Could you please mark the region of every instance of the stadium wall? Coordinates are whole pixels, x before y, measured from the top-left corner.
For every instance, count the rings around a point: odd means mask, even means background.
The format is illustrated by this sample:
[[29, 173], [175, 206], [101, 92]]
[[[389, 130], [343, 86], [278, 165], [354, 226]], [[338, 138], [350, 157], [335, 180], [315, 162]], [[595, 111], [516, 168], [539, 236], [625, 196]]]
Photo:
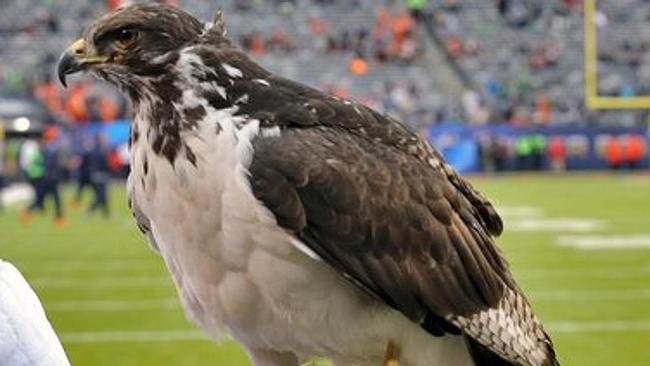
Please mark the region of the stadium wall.
[[[629, 136], [641, 137], [645, 143], [645, 157], [637, 168], [642, 169], [648, 169], [648, 146], [650, 146], [650, 136], [648, 127], [643, 126], [631, 127], [603, 126], [604, 127], [583, 126], [515, 127], [511, 125], [502, 124], [481, 126], [473, 126], [463, 123], [445, 123], [428, 127], [424, 132], [432, 142], [445, 156], [456, 169], [462, 172], [478, 172], [486, 170], [484, 160], [485, 148], [482, 144], [489, 143], [493, 144], [498, 141], [504, 148], [504, 158], [502, 170], [535, 170], [550, 169], [552, 165], [548, 149], [548, 144], [553, 138], [563, 142], [566, 149], [566, 156], [564, 168], [568, 170], [594, 170], [611, 168], [607, 157], [608, 143], [616, 136], [621, 142], [621, 149], [625, 148], [624, 143]], [[517, 143], [523, 138], [529, 138], [533, 136], [542, 136], [541, 140], [545, 142], [538, 166], [533, 163], [527, 163], [522, 166], [520, 158], [517, 153]]]
[[[650, 168], [647, 155], [650, 144], [650, 135], [649, 128], [644, 126], [629, 127], [611, 126], [579, 126], [517, 127], [507, 124], [500, 124], [477, 126], [461, 122], [450, 122], [430, 126], [421, 131], [445, 156], [448, 161], [460, 172], [478, 172], [489, 170], [485, 165], [486, 144], [501, 144], [503, 151], [503, 162], [500, 170], [508, 171], [519, 170], [538, 170], [549, 169], [553, 166], [549, 153], [549, 142], [556, 139], [562, 142], [567, 152], [564, 167], [568, 170], [596, 170], [609, 168], [607, 157], [607, 146], [612, 137], [618, 137], [622, 146], [628, 136], [641, 136], [646, 145], [645, 158], [638, 168]], [[73, 138], [73, 147], [81, 147], [80, 140], [82, 135], [94, 135], [100, 132], [106, 136], [111, 149], [123, 149], [128, 142], [129, 121], [124, 120], [108, 124], [93, 123], [76, 130]], [[531, 161], [523, 161], [518, 154], [517, 144], [523, 139], [542, 136], [541, 156], [530, 157]]]

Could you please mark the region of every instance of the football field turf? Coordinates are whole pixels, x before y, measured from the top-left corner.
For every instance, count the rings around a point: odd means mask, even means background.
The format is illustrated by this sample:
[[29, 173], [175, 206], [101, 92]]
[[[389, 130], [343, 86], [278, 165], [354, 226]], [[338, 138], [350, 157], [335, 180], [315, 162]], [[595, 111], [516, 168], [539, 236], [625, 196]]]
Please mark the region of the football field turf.
[[[505, 220], [505, 233], [498, 241], [510, 262], [515, 274], [553, 338], [562, 364], [573, 366], [615, 365], [620, 366], [650, 366], [650, 176], [569, 175], [560, 177], [524, 176], [472, 178], [473, 182], [495, 202]], [[66, 228], [56, 227], [48, 217], [35, 216], [27, 226], [19, 222], [16, 209], [0, 214], [0, 257], [11, 261], [23, 271], [42, 299], [49, 316], [75, 366], [191, 366], [218, 365], [233, 366], [248, 365], [246, 356], [234, 343], [227, 341], [217, 347], [186, 321], [176, 299], [175, 291], [160, 258], [151, 251], [130, 217], [122, 185], [116, 185], [110, 194], [114, 213], [109, 221], [98, 217], [86, 218], [83, 212], [69, 210], [70, 220]]]

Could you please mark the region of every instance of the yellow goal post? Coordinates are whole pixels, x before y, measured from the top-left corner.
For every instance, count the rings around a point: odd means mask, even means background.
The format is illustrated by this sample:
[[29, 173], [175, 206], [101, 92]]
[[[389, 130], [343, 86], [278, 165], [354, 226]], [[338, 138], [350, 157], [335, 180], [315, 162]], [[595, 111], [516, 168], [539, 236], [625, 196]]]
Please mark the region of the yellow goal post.
[[624, 97], [604, 97], [598, 95], [598, 33], [596, 21], [598, 0], [584, 0], [584, 59], [585, 100], [586, 104], [589, 109], [643, 109], [650, 110], [650, 96]]

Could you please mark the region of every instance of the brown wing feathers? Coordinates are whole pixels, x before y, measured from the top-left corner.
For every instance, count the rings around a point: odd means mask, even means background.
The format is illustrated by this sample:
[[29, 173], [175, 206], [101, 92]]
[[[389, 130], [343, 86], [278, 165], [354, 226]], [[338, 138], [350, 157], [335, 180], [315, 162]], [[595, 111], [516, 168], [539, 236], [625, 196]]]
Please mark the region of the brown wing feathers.
[[[398, 310], [434, 335], [463, 332], [507, 360], [525, 360], [525, 355], [512, 351], [518, 346], [504, 341], [482, 339], [481, 326], [504, 327], [499, 317], [512, 317], [544, 335], [531, 340], [533, 345], [547, 340], [540, 325], [520, 293], [492, 237], [501, 233], [503, 225], [492, 204], [448, 166], [437, 152], [410, 130], [397, 122], [361, 105], [328, 96], [306, 86], [259, 71], [255, 74], [265, 79], [261, 82], [243, 78], [236, 80], [227, 89], [228, 97], [235, 100], [245, 95], [250, 102], [240, 105], [237, 114], [259, 120], [261, 127], [280, 127], [281, 137], [259, 137], [253, 142], [254, 156], [249, 168], [253, 193], [275, 216], [279, 225], [290, 231], [342, 275], [361, 288]], [[525, 315], [519, 317], [503, 298], [515, 294], [523, 306], [516, 310]], [[231, 58], [231, 65], [244, 68], [242, 58]], [[497, 333], [505, 336], [506, 329]]]
[[261, 139], [255, 143], [256, 154], [251, 169], [253, 191], [273, 211], [281, 225], [291, 230], [331, 264], [352, 276], [414, 320], [421, 321], [427, 312], [469, 314], [498, 302], [503, 285], [474, 238], [453, 208], [447, 197], [453, 190], [444, 177], [418, 160], [368, 140], [357, 140], [339, 131], [324, 128], [316, 130], [286, 130], [281, 139]]

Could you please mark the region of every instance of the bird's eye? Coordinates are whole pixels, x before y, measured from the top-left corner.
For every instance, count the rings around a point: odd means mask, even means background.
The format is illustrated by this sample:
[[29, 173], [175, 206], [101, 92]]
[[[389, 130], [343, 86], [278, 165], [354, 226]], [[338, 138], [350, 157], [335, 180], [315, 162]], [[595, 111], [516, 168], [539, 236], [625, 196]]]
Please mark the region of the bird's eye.
[[116, 35], [116, 41], [118, 45], [119, 46], [123, 48], [130, 46], [133, 42], [137, 39], [138, 33], [137, 31], [132, 29], [125, 28], [120, 30], [119, 30]]

